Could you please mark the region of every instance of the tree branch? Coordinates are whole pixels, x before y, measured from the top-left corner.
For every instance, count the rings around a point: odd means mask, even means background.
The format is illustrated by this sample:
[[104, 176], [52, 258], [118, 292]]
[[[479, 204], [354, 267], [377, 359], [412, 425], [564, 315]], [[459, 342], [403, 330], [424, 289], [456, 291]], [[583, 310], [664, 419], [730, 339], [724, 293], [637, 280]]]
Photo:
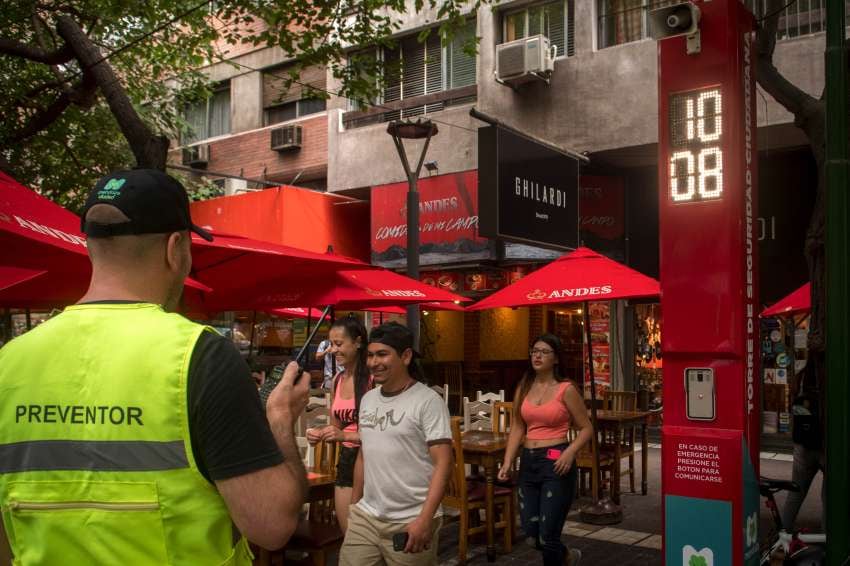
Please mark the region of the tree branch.
[[97, 88], [93, 79], [85, 74], [83, 80], [72, 88], [63, 92], [45, 109], [37, 113], [28, 124], [8, 137], [7, 144], [19, 143], [37, 134], [55, 122], [72, 103], [85, 107], [91, 106], [96, 98]]
[[41, 49], [25, 44], [13, 39], [0, 37], [0, 54], [9, 55], [17, 57], [21, 57], [32, 61], [50, 65], [61, 64], [68, 62], [73, 58], [73, 53], [66, 46], [51, 52], [47, 52]]
[[766, 10], [769, 16], [763, 22], [757, 33], [757, 81], [781, 105], [798, 119], [816, 99], [786, 79], [776, 67], [773, 61], [773, 56], [775, 51], [778, 23], [782, 10], [784, 0], [769, 0]]
[[86, 35], [74, 19], [69, 16], [59, 16], [57, 20], [57, 31], [79, 60], [84, 71], [90, 74], [105, 98], [140, 167], [152, 168], [164, 170], [166, 162], [169, 141], [164, 135], [155, 135], [137, 113], [113, 69], [109, 63], [101, 54], [99, 50]]

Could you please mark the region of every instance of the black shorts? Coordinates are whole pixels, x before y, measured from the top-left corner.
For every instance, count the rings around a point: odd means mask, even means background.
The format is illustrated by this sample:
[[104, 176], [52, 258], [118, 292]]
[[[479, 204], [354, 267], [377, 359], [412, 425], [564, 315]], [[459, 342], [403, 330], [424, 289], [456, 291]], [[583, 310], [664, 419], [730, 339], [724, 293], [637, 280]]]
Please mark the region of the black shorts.
[[353, 487], [353, 476], [354, 468], [359, 449], [357, 446], [351, 447], [341, 446], [338, 457], [335, 486], [348, 488]]

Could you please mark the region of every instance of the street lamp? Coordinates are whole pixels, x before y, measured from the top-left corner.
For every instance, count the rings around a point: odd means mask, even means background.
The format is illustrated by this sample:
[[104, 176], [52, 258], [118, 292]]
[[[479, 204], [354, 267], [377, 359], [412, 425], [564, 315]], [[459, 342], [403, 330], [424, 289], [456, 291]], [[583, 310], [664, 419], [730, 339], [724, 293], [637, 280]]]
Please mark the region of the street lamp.
[[[431, 138], [438, 133], [437, 125], [427, 119], [423, 120], [419, 119], [415, 122], [408, 120], [396, 120], [388, 124], [387, 131], [392, 137], [400, 157], [408, 182], [407, 205], [407, 276], [419, 280], [419, 195], [417, 189], [417, 182], [427, 151]], [[416, 168], [412, 171], [402, 139], [425, 139]], [[414, 349], [419, 349], [420, 326], [419, 305], [407, 305], [407, 319], [408, 325], [414, 336]]]

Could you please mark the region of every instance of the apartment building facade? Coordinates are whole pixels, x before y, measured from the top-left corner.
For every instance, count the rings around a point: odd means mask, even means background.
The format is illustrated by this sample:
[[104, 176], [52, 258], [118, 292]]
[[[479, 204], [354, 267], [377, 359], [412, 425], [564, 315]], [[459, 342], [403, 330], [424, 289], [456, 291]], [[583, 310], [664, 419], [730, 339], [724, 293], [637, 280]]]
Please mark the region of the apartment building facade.
[[[596, 214], [619, 225], [608, 253], [650, 276], [658, 276], [657, 142], [658, 138], [657, 43], [649, 38], [648, 12], [662, 3], [645, 0], [515, 0], [487, 4], [467, 16], [467, 22], [446, 45], [433, 32], [422, 44], [417, 39], [423, 30], [438, 26], [436, 10], [415, 11], [411, 0], [394, 47], [373, 52], [387, 63], [402, 62], [401, 72], [389, 79], [379, 98], [368, 104], [335, 96], [319, 100], [306, 85], [335, 94], [340, 86], [325, 68], [308, 68], [292, 87], [282, 83], [293, 63], [277, 48], [243, 48], [230, 54], [228, 62], [209, 67], [209, 77], [221, 86], [203, 107], [187, 108], [187, 121], [198, 125], [174, 152], [173, 159], [211, 171], [276, 183], [294, 184], [371, 202], [373, 253], [380, 216], [392, 216], [397, 227], [405, 220], [396, 194], [404, 190], [405, 174], [386, 126], [391, 119], [428, 117], [436, 122], [440, 133], [429, 142], [427, 175], [436, 192], [421, 196], [436, 206], [467, 206], [465, 220], [477, 218], [474, 185], [479, 164], [477, 129], [485, 124], [469, 116], [473, 108], [553, 145], [585, 154], [590, 160], [580, 168], [584, 183], [606, 188]], [[789, 113], [759, 88], [757, 97], [760, 186], [759, 228], [761, 244], [763, 301], [775, 300], [804, 280], [803, 236], [814, 199], [815, 166], [805, 140]], [[528, 339], [544, 329], [561, 333], [581, 360], [580, 316], [574, 311], [522, 309], [513, 312], [437, 313], [425, 319], [424, 343], [431, 334], [431, 357], [442, 362], [463, 361], [468, 369], [487, 369], [489, 363], [514, 365], [511, 376], [522, 370]], [[551, 252], [493, 242], [483, 244], [472, 223], [455, 256], [434, 254], [436, 265], [423, 264], [424, 276], [476, 297], [488, 289], [481, 280], [500, 286], [527, 267], [555, 257]], [[786, 78], [814, 96], [820, 96], [824, 82], [824, 0], [797, 0], [782, 13], [774, 61]], [[541, 33], [557, 51], [549, 82], [536, 81], [513, 88], [498, 81], [495, 73], [497, 54], [501, 44]], [[616, 305], [610, 316], [628, 351], [612, 356], [612, 365], [632, 358], [631, 319]], [[476, 56], [463, 50], [464, 40], [473, 34], [478, 38]], [[229, 192], [262, 185], [225, 180]], [[659, 318], [653, 310], [640, 323]], [[409, 142], [410, 153], [419, 150], [418, 142]], [[359, 45], [352, 53], [376, 49]], [[654, 321], [650, 334], [657, 335]]]

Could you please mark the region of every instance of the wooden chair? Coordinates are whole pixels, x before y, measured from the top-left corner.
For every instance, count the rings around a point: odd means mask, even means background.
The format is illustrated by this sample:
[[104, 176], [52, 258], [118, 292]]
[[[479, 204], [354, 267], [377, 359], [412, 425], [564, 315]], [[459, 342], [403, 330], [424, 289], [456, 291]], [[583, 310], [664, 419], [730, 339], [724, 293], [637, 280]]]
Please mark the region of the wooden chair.
[[436, 385], [432, 385], [431, 389], [438, 393], [443, 399], [446, 405], [449, 406], [449, 398], [450, 386], [446, 382], [443, 386]]
[[[297, 421], [295, 433], [296, 437], [305, 437], [307, 428], [317, 428], [330, 424], [330, 410], [328, 406], [324, 406], [318, 405], [311, 409], [308, 404], [308, 409], [304, 411]], [[307, 466], [314, 466], [313, 455], [313, 451], [307, 451]]]
[[505, 402], [505, 391], [502, 389], [497, 393], [477, 391], [476, 394], [476, 401], [493, 402], [500, 401]]
[[493, 403], [492, 422], [492, 431], [498, 433], [506, 433], [510, 432], [513, 416], [513, 402], [497, 401]]
[[463, 390], [462, 367], [461, 363], [453, 363], [443, 367], [442, 374], [442, 381], [447, 385], [448, 389], [446, 397], [449, 408], [451, 414], [460, 414], [462, 408]]
[[[460, 524], [459, 543], [459, 562], [464, 563], [466, 559], [469, 537], [486, 532], [486, 525], [480, 523], [479, 511], [486, 508], [485, 495], [486, 489], [484, 484], [479, 482], [467, 482], [465, 475], [465, 466], [460, 427], [462, 418], [453, 416], [451, 423], [454, 453], [454, 464], [442, 503], [444, 506], [456, 509], [460, 512], [459, 520]], [[495, 528], [504, 530], [503, 542], [505, 552], [510, 553], [512, 549], [512, 526], [515, 522], [515, 509], [512, 489], [505, 487], [495, 486], [494, 506], [497, 514]]]
[[485, 401], [470, 401], [467, 397], [463, 397], [463, 422], [465, 431], [474, 430], [492, 430], [493, 424], [493, 404]]
[[[614, 459], [613, 455], [610, 451], [602, 450], [599, 457], [599, 467], [597, 468], [594, 452], [600, 449], [599, 434], [593, 433], [589, 448], [586, 444], [576, 455], [575, 460], [579, 475], [579, 494], [587, 493], [588, 476], [590, 480], [590, 488], [593, 502], [599, 501], [601, 489], [600, 480], [605, 473], [612, 475]], [[575, 429], [570, 428], [568, 434], [569, 441], [573, 442], [576, 438], [578, 433]]]
[[[332, 494], [329, 499], [319, 500], [310, 502], [306, 517], [301, 519], [292, 537], [285, 547], [287, 551], [307, 553], [314, 566], [326, 566], [329, 553], [341, 547], [344, 536], [336, 519], [334, 508], [334, 498]], [[335, 473], [338, 450], [338, 443], [321, 441], [312, 447], [314, 465], [313, 470], [318, 473], [329, 474]]]
[[603, 409], [615, 411], [634, 411], [636, 407], [637, 393], [630, 391], [613, 391], [607, 390], [603, 393], [602, 404]]
[[[610, 434], [606, 434], [603, 438], [604, 446], [611, 447], [618, 443], [620, 444], [621, 457], [628, 458], [628, 467], [621, 470], [621, 475], [628, 475], [631, 493], [635, 493], [635, 453], [636, 429], [632, 427], [624, 431], [617, 440]], [[630, 391], [604, 391], [602, 402], [603, 409], [615, 411], [635, 411], [637, 404], [637, 393]]]

